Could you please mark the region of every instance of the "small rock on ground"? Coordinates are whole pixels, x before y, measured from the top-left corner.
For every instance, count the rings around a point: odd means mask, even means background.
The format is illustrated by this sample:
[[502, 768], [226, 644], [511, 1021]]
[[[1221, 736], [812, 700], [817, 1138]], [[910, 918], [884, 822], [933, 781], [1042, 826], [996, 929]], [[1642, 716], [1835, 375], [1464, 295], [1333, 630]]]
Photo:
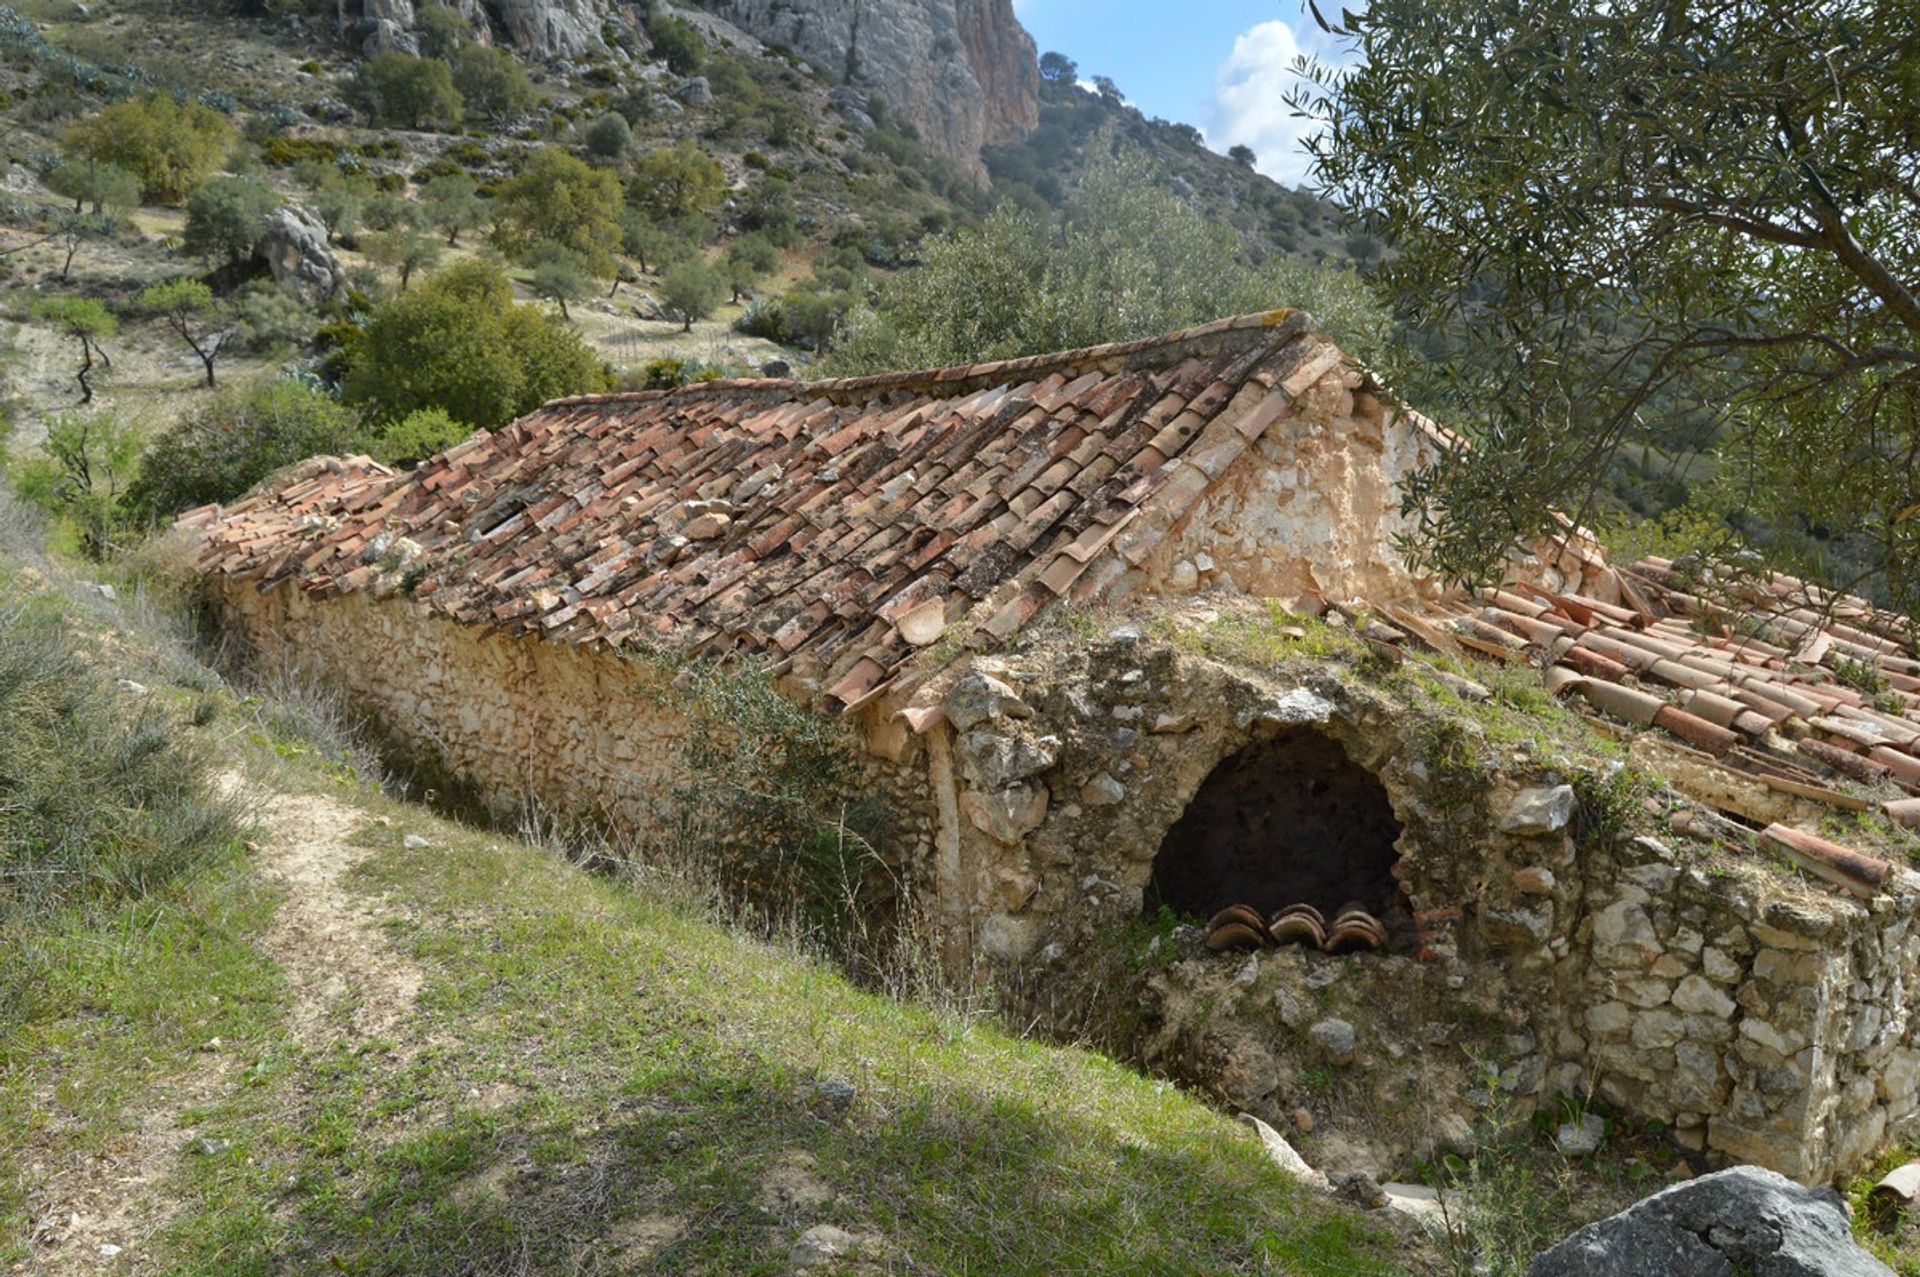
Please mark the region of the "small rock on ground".
[[803, 1233], [790, 1250], [789, 1261], [794, 1271], [805, 1271], [836, 1259], [851, 1257], [859, 1250], [859, 1239], [847, 1231], [831, 1225], [816, 1225]]

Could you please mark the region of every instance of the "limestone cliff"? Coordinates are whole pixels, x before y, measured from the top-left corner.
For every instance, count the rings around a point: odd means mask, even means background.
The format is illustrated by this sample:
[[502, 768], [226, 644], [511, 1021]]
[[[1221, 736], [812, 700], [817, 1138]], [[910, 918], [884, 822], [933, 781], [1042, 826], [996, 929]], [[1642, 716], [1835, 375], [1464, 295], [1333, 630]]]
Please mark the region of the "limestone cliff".
[[[864, 106], [873, 98], [883, 100], [896, 118], [912, 125], [929, 151], [954, 161], [980, 184], [986, 182], [981, 147], [1020, 141], [1037, 127], [1039, 82], [1034, 41], [1015, 18], [1011, 0], [701, 0], [700, 8], [765, 44], [783, 46], [855, 90], [844, 111], [857, 127], [872, 127]], [[635, 22], [635, 7], [616, 0], [449, 0], [474, 26], [479, 37], [539, 58], [569, 58], [603, 50], [602, 28], [610, 20], [627, 27]], [[419, 0], [335, 0], [340, 32], [368, 54], [387, 49], [417, 52], [415, 26]]]
[[[612, 12], [627, 7], [608, 0], [452, 0], [450, 4], [473, 23], [478, 37], [487, 42], [497, 42], [526, 55], [543, 58], [568, 57], [603, 49], [602, 26]], [[418, 4], [413, 0], [336, 0], [336, 16], [341, 33], [369, 54], [391, 49], [415, 54], [418, 50], [414, 29]]]
[[984, 183], [981, 147], [1017, 141], [1031, 133], [1038, 123], [1038, 78], [1035, 44], [1014, 16], [1011, 0], [703, 0], [702, 7], [727, 19], [768, 44], [783, 46], [852, 86], [885, 101], [896, 117], [912, 124], [931, 153], [949, 158]]

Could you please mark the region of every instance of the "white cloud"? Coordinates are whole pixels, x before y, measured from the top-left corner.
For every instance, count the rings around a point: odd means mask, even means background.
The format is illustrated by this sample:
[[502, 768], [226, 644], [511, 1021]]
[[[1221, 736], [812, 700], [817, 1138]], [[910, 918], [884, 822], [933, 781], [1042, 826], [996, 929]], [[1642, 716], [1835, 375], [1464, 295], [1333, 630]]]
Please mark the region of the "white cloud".
[[1232, 51], [1217, 73], [1217, 86], [1204, 133], [1209, 146], [1222, 151], [1242, 143], [1256, 151], [1259, 171], [1279, 181], [1296, 186], [1304, 181], [1309, 161], [1302, 140], [1319, 129], [1314, 122], [1295, 117], [1284, 100], [1286, 92], [1300, 81], [1291, 68], [1303, 47], [1289, 24], [1277, 20], [1260, 23], [1238, 36]]

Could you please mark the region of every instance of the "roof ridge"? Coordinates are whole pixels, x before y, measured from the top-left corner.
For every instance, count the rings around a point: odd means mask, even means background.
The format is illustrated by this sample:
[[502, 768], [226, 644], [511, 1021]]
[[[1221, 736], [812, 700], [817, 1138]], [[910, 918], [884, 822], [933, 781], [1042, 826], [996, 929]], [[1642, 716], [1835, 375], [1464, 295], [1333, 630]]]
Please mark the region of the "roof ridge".
[[572, 396], [549, 401], [543, 408], [656, 402], [667, 399], [690, 401], [744, 393], [790, 397], [798, 391], [841, 404], [875, 392], [939, 389], [944, 396], [964, 394], [1004, 382], [1012, 376], [1031, 377], [1086, 370], [1087, 366], [1119, 358], [1138, 363], [1140, 355], [1160, 354], [1169, 365], [1202, 351], [1212, 351], [1257, 334], [1273, 346], [1316, 330], [1311, 314], [1296, 308], [1279, 308], [1216, 320], [1161, 335], [1068, 350], [941, 368], [882, 373], [809, 382], [794, 378], [733, 378], [691, 383], [677, 388]]

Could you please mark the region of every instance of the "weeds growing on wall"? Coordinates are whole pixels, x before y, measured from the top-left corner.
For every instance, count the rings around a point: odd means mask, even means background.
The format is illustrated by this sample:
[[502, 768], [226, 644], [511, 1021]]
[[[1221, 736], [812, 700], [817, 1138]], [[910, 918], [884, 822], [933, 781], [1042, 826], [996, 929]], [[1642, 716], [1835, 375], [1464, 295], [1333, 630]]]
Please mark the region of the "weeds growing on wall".
[[905, 940], [899, 918], [906, 899], [886, 850], [889, 815], [884, 797], [861, 793], [862, 775], [855, 739], [846, 727], [783, 696], [762, 663], [726, 666], [714, 661], [685, 659], [670, 651], [649, 650], [638, 657], [667, 676], [690, 727], [678, 764], [682, 775], [658, 832], [676, 845], [679, 860], [707, 864], [725, 895], [763, 911], [781, 927], [796, 925], [813, 933], [834, 957], [861, 978], [877, 978], [897, 960], [891, 950]]
[[1536, 1137], [1536, 1127], [1551, 1120], [1551, 1110], [1542, 1111], [1532, 1123], [1513, 1110], [1499, 1084], [1498, 1070], [1489, 1064], [1483, 1068], [1482, 1085], [1489, 1097], [1481, 1135], [1466, 1152], [1446, 1156], [1430, 1182], [1443, 1185], [1441, 1221], [1434, 1231], [1446, 1272], [1454, 1277], [1522, 1277], [1535, 1256], [1558, 1241], [1566, 1233], [1572, 1208], [1570, 1175], [1565, 1160], [1556, 1153], [1545, 1153]]

